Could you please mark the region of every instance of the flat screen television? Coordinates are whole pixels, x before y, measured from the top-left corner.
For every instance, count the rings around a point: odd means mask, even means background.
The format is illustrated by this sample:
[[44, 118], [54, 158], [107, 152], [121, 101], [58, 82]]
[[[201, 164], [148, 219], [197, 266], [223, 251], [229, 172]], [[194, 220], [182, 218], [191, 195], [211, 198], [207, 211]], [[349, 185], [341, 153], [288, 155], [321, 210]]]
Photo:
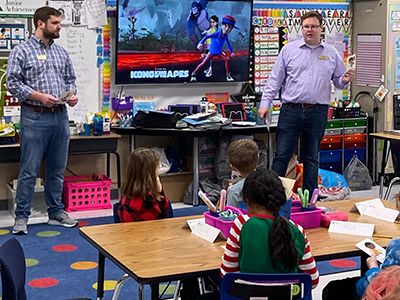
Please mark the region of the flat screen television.
[[[212, 82], [238, 82], [249, 81], [249, 54], [251, 26], [252, 0], [118, 0], [117, 1], [117, 28], [116, 65], [115, 84], [142, 84]], [[218, 28], [212, 27], [218, 24]]]

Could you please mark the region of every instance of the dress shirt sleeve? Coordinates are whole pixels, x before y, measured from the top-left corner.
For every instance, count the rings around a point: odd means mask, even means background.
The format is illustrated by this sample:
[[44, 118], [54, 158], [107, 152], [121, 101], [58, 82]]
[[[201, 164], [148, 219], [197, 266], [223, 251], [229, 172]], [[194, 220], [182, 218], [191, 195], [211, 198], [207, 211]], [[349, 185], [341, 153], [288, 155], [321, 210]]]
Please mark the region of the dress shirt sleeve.
[[26, 58], [22, 50], [18, 46], [11, 51], [8, 59], [7, 68], [7, 87], [10, 93], [17, 97], [19, 101], [24, 101], [30, 97], [35, 90], [30, 87], [24, 83], [24, 65]]
[[72, 62], [68, 54], [67, 53], [66, 69], [65, 76], [64, 74], [65, 85], [66, 91], [73, 91], [75, 94], [76, 92], [76, 77], [73, 66]]
[[348, 87], [349, 83], [347, 84], [343, 84], [342, 79], [343, 76], [346, 71], [346, 67], [342, 58], [339, 53], [335, 48], [334, 51], [335, 49], [336, 65], [332, 78], [331, 78], [334, 84], [334, 86], [340, 89], [343, 89]]
[[302, 233], [304, 237], [305, 241], [305, 247], [303, 256], [299, 264], [299, 269], [302, 273], [306, 273], [310, 275], [311, 276], [312, 284], [312, 288], [314, 288], [318, 285], [319, 281], [319, 273], [313, 256], [311, 250], [310, 243], [308, 240], [307, 236], [302, 227], [296, 224], [295, 224], [297, 227]]
[[277, 58], [277, 59], [270, 74], [266, 84], [263, 90], [260, 106], [262, 108], [270, 108], [272, 101], [278, 93], [281, 88], [284, 81], [286, 77], [286, 68], [285, 61], [284, 57], [286, 52], [286, 47], [283, 47]]

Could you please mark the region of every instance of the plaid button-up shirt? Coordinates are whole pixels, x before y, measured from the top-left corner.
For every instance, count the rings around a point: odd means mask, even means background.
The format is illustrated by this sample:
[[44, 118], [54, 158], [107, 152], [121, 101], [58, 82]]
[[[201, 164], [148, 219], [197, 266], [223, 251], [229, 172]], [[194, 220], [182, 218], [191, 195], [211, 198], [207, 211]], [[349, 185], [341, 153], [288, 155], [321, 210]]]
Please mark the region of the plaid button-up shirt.
[[76, 78], [71, 60], [66, 50], [52, 41], [47, 46], [40, 40], [37, 37], [33, 36], [25, 42], [15, 47], [11, 52], [8, 60], [7, 71], [7, 87], [9, 91], [21, 101], [25, 101], [34, 105], [42, 105], [40, 102], [31, 100], [30, 97], [34, 91], [52, 95], [58, 98], [66, 91], [72, 91], [76, 92], [76, 86], [75, 84]]

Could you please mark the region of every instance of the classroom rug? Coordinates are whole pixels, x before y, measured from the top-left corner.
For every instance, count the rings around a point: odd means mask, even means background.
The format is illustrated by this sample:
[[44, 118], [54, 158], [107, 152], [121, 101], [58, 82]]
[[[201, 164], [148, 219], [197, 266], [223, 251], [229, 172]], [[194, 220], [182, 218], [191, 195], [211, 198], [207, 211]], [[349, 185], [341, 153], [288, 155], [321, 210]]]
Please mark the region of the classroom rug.
[[[84, 297], [96, 299], [97, 269], [98, 252], [79, 235], [79, 228], [66, 228], [58, 226], [50, 226], [46, 224], [28, 225], [28, 235], [20, 236], [15, 236], [23, 246], [26, 258], [27, 268], [26, 288], [28, 299], [32, 300], [47, 299], [57, 300]], [[354, 258], [343, 260], [335, 260], [317, 263], [321, 275], [358, 269], [360, 265], [359, 259]], [[105, 290], [104, 299], [111, 299], [116, 282], [121, 278], [124, 272], [111, 262], [106, 259], [105, 280]], [[133, 279], [129, 279], [123, 287], [119, 299], [137, 299], [137, 284]], [[191, 208], [174, 209], [174, 217], [200, 214], [207, 209], [204, 205]], [[113, 223], [113, 217], [102, 217], [79, 220], [79, 226], [99, 225]], [[12, 237], [11, 228], [0, 228], [0, 244]], [[150, 299], [150, 289], [146, 285], [144, 299]], [[166, 294], [172, 296], [174, 289], [173, 283], [167, 290]], [[164, 289], [167, 285], [161, 285], [159, 290]]]

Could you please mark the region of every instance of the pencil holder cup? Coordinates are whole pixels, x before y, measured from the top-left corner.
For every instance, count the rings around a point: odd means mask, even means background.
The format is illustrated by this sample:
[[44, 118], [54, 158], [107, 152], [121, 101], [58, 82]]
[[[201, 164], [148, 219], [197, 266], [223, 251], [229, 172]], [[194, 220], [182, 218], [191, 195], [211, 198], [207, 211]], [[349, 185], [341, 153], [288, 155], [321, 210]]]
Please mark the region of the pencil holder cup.
[[293, 212], [293, 209], [291, 215], [291, 220], [296, 223], [300, 225], [305, 229], [310, 228], [315, 228], [320, 227], [322, 210], [318, 208], [315, 207], [311, 208], [301, 208], [301, 211], [297, 212]]

